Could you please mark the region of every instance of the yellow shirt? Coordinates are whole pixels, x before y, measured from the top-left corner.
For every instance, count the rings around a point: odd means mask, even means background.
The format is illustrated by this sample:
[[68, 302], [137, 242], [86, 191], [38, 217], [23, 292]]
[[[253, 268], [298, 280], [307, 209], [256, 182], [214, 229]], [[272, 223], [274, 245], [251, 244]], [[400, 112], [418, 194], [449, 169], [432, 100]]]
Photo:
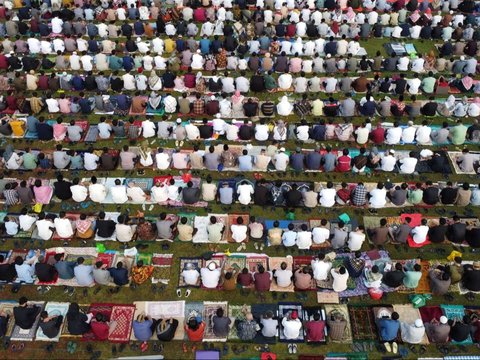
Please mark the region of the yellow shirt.
[[14, 136], [23, 136], [25, 131], [24, 128], [25, 123], [23, 121], [17, 120], [13, 120], [9, 122]]
[[165, 50], [165, 52], [170, 53], [174, 51], [175, 49], [175, 42], [171, 39], [169, 38], [164, 40]]

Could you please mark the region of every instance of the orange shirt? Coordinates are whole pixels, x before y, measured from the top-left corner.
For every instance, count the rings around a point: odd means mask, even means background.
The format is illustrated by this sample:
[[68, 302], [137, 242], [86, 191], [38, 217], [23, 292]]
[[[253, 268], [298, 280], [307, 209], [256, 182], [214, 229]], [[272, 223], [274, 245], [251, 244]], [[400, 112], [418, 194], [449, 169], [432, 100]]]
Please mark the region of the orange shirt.
[[203, 339], [204, 332], [205, 328], [205, 324], [206, 323], [202, 322], [197, 329], [198, 330], [194, 330], [190, 329], [186, 324], [185, 329], [185, 331], [187, 335], [189, 340], [194, 342], [198, 341], [202, 341]]

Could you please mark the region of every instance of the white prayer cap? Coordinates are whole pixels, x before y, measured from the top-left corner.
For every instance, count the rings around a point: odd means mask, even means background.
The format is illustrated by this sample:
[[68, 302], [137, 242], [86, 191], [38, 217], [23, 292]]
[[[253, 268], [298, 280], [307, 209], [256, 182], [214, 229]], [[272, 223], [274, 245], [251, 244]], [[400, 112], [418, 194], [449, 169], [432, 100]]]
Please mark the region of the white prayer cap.
[[448, 322], [448, 318], [445, 316], [441, 316], [440, 319], [440, 323], [443, 324], [447, 324]]
[[415, 327], [419, 328], [422, 327], [423, 327], [423, 323], [421, 319], [417, 319], [416, 321], [415, 319]]

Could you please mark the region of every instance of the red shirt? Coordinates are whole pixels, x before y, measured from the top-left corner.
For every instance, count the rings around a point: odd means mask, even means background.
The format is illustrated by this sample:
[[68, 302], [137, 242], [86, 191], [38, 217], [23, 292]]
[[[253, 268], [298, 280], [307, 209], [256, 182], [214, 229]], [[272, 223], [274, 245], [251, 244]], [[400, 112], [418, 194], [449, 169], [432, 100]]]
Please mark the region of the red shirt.
[[191, 73], [188, 73], [184, 75], [184, 85], [188, 88], [195, 88], [196, 80], [196, 79], [195, 75]]
[[249, 273], [245, 274], [241, 273], [237, 276], [237, 281], [239, 285], [244, 286], [249, 286], [253, 283], [253, 279], [251, 274]]
[[42, 90], [47, 90], [49, 89], [49, 85], [48, 83], [49, 77], [46, 75], [40, 75], [39, 78], [38, 84], [38, 88]]
[[351, 165], [350, 167], [351, 160], [350, 156], [346, 155], [343, 155], [339, 157], [337, 161], [337, 171], [342, 172], [347, 172], [351, 170]]
[[325, 321], [319, 320], [321, 321], [308, 321], [305, 326], [307, 335], [307, 341], [315, 341], [313, 342], [323, 341], [325, 336]]
[[376, 128], [370, 132], [370, 137], [373, 142], [378, 145], [379, 144], [383, 144], [385, 137], [385, 129], [381, 127], [378, 127]]
[[270, 289], [271, 282], [270, 273], [266, 272], [262, 273], [255, 273], [254, 275], [255, 285], [255, 289], [260, 292], [263, 292], [271, 290]]
[[349, 189], [348, 188], [344, 189], [343, 188], [337, 191], [337, 195], [342, 201], [347, 202], [351, 199], [350, 198], [351, 193]]
[[206, 22], [206, 12], [204, 8], [198, 8], [194, 10], [193, 17], [196, 22]]
[[204, 340], [203, 339], [204, 331], [205, 327], [205, 323], [203, 321], [196, 330], [193, 330], [191, 329], [187, 326], [185, 326], [185, 331], [188, 337], [189, 341], [195, 342]]
[[8, 66], [8, 61], [7, 57], [3, 54], [0, 54], [0, 69], [6, 70], [7, 68], [8, 70], [9, 64]]
[[290, 37], [294, 37], [296, 33], [296, 25], [294, 24], [288, 24], [286, 30], [286, 35]]
[[107, 323], [103, 322], [99, 322], [95, 320], [91, 322], [91, 329], [94, 334], [96, 339], [102, 341], [106, 340], [108, 339], [109, 331], [109, 326]]

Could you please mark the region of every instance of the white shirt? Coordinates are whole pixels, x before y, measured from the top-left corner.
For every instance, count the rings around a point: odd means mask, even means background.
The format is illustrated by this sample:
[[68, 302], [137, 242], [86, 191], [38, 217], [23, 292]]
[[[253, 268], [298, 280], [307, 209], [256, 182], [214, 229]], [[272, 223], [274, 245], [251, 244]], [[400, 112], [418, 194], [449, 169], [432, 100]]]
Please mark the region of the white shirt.
[[69, 219], [65, 218], [61, 219], [60, 218], [56, 218], [55, 220], [54, 218], [54, 223], [57, 234], [62, 238], [68, 238], [72, 237], [74, 232], [73, 231], [72, 225]]
[[238, 139], [238, 135], [239, 129], [236, 125], [227, 124], [226, 127], [226, 136], [227, 140], [232, 141], [236, 140]]
[[128, 187], [126, 192], [128, 197], [131, 198], [132, 203], [144, 203], [146, 199], [146, 197], [145, 193], [141, 188], [137, 186], [132, 186], [134, 187]]
[[371, 191], [370, 192], [371, 197], [369, 201], [370, 201], [370, 206], [375, 208], [379, 208], [385, 206], [386, 202], [386, 189], [380, 189], [376, 188]]
[[409, 60], [408, 57], [405, 56], [398, 59], [397, 68], [400, 71], [408, 71]]
[[258, 141], [264, 141], [268, 140], [269, 135], [268, 128], [269, 130], [268, 125], [264, 124], [257, 124], [255, 127], [255, 139]]
[[274, 276], [276, 279], [277, 285], [280, 287], [288, 287], [292, 284], [291, 279], [293, 275], [292, 271], [287, 269], [284, 270], [280, 269], [276, 269]]
[[92, 171], [97, 169], [99, 158], [98, 156], [92, 153], [85, 153], [84, 156], [84, 166], [85, 170]]
[[181, 274], [183, 277], [185, 284], [190, 285], [197, 285], [198, 280], [200, 276], [200, 274], [198, 271], [198, 270], [191, 269], [189, 270], [183, 270]]
[[136, 78], [132, 75], [128, 73], [126, 75], [125, 73], [122, 77], [124, 84], [124, 89], [127, 90], [136, 90], [135, 79]]
[[156, 201], [158, 203], [164, 202], [168, 200], [168, 190], [166, 186], [154, 186], [151, 190], [152, 196], [155, 202]]
[[232, 237], [236, 242], [240, 242], [244, 241], [247, 237], [247, 231], [248, 227], [245, 225], [240, 225], [234, 224], [230, 226], [230, 228], [232, 233]]
[[412, 229], [411, 232], [414, 242], [419, 244], [425, 242], [429, 229], [430, 228], [426, 225], [419, 225]]
[[285, 171], [289, 160], [289, 158], [287, 154], [283, 152], [279, 153], [274, 156], [274, 163], [276, 170], [283, 171]]
[[89, 187], [89, 194], [90, 198], [92, 201], [100, 203], [104, 201], [105, 197], [106, 197], [107, 191], [104, 185], [102, 184], [90, 184]]
[[91, 56], [89, 55], [83, 55], [80, 59], [82, 63], [82, 68], [83, 66], [84, 71], [92, 71], [93, 67], [92, 60], [93, 60]]
[[321, 244], [328, 240], [330, 236], [330, 230], [326, 228], [322, 227], [317, 227], [313, 229], [312, 228], [312, 232], [313, 242], [316, 244]]
[[28, 40], [27, 38], [27, 43], [30, 53], [35, 54], [40, 52], [41, 50], [41, 44], [39, 40], [35, 38], [29, 38]]
[[156, 134], [155, 128], [155, 124], [151, 121], [150, 120], [146, 120], [142, 122], [142, 133], [143, 137], [148, 138], [155, 136]]
[[322, 189], [320, 192], [320, 205], [326, 207], [330, 207], [334, 206], [335, 202], [336, 190], [332, 188], [325, 188], [327, 189]]
[[401, 165], [400, 168], [400, 173], [406, 174], [410, 174], [414, 173], [418, 161], [416, 158], [408, 157], [409, 158], [404, 158], [400, 160]]
[[187, 138], [190, 140], [195, 140], [199, 138], [200, 134], [198, 127], [192, 124], [187, 124], [186, 123], [185, 128], [187, 134]]
[[417, 78], [415, 78], [407, 80], [407, 84], [409, 88], [408, 87], [408, 92], [413, 95], [414, 95], [418, 94], [419, 88], [421, 84], [421, 80]]
[[63, 20], [57, 17], [54, 17], [51, 21], [52, 32], [58, 34], [62, 33], [63, 27]]
[[299, 141], [307, 141], [309, 138], [309, 129], [310, 129], [308, 125], [300, 125], [302, 126], [297, 126], [296, 131], [296, 135]]
[[98, 136], [102, 139], [109, 139], [111, 134], [112, 128], [110, 124], [105, 122], [102, 122], [97, 125], [97, 127], [99, 132]]
[[332, 267], [332, 263], [331, 262], [321, 261], [317, 259], [311, 260], [311, 264], [313, 272], [313, 276], [315, 280], [326, 280], [328, 276], [328, 274]]
[[110, 191], [113, 202], [118, 204], [127, 202], [128, 200], [127, 191], [125, 186], [123, 185], [116, 185], [112, 187], [111, 186]]
[[430, 141], [431, 128], [428, 126], [419, 126], [416, 132], [416, 139], [417, 143], [422, 144], [426, 144], [430, 142], [431, 140]]
[[308, 249], [311, 247], [312, 243], [312, 232], [310, 231], [300, 231], [297, 233], [296, 244], [299, 249]]
[[215, 288], [218, 286], [221, 275], [221, 270], [218, 268], [212, 271], [207, 268], [202, 268], [200, 272], [201, 273], [202, 283], [204, 287], [209, 288]]
[[86, 187], [82, 185], [72, 185], [70, 188], [70, 189], [72, 193], [72, 199], [77, 202], [84, 202], [88, 195], [88, 191]]
[[164, 153], [157, 153], [155, 156], [157, 168], [161, 170], [166, 170], [170, 165], [170, 158], [169, 154], [162, 152]]
[[415, 139], [416, 128], [413, 126], [408, 126], [408, 127], [403, 129], [402, 134], [401, 140], [405, 143], [413, 143]]
[[298, 319], [292, 320], [288, 320], [285, 316], [282, 321], [283, 329], [284, 334], [286, 339], [296, 339], [299, 337], [301, 328], [302, 328], [302, 324], [300, 320]]
[[42, 240], [50, 240], [54, 232], [50, 229], [54, 227], [54, 224], [49, 220], [44, 219], [42, 220], [37, 220], [36, 224], [38, 235]]
[[248, 205], [251, 201], [251, 196], [254, 192], [253, 186], [249, 184], [243, 184], [238, 186], [237, 190], [237, 194], [239, 195], [238, 199], [241, 204], [244, 205]]
[[386, 155], [382, 157], [381, 162], [381, 169], [384, 171], [389, 172], [394, 170], [396, 163], [396, 158], [392, 155]]
[[398, 127], [392, 127], [394, 128], [389, 128], [386, 135], [386, 143], [392, 145], [397, 144], [400, 142], [402, 135], [402, 128]]
[[130, 225], [122, 224], [116, 224], [116, 229], [115, 231], [117, 240], [121, 242], [128, 242], [132, 240], [133, 234], [133, 230], [131, 226]]
[[352, 251], [357, 251], [361, 249], [362, 245], [365, 240], [365, 234], [363, 233], [353, 231], [349, 233], [348, 246], [351, 252]]
[[51, 113], [56, 113], [60, 111], [59, 105], [57, 100], [53, 98], [49, 98], [45, 100], [48, 108], [48, 112]]
[[20, 215], [19, 218], [19, 225], [21, 230], [26, 231], [30, 230], [35, 223], [36, 221], [36, 217], [28, 215]]
[[345, 272], [345, 274], [341, 274], [336, 271], [334, 270], [336, 269], [332, 269], [330, 272], [333, 278], [333, 290], [336, 292], [341, 292], [346, 290], [347, 289], [347, 285], [348, 277], [349, 277], [348, 272]]

